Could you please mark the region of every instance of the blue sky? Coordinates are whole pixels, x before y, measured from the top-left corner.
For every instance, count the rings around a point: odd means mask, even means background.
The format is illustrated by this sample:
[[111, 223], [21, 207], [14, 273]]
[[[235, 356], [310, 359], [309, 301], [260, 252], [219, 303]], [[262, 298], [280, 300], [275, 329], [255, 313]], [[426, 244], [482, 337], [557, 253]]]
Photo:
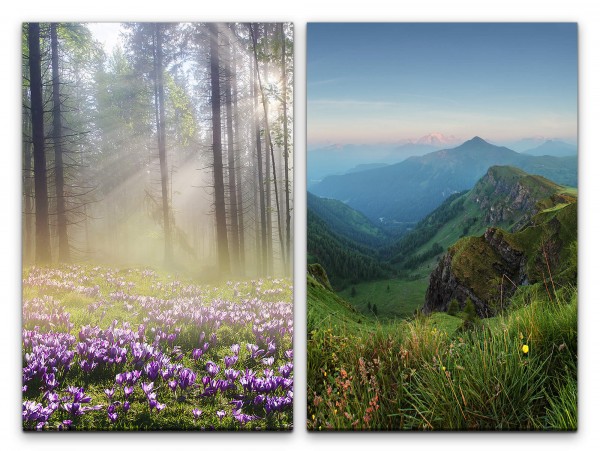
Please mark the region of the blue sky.
[[390, 142], [416, 138], [435, 131], [468, 139], [477, 135], [490, 140], [503, 141], [535, 136], [575, 140], [577, 133], [577, 25], [573, 23], [561, 24], [523, 23], [457, 23], [341, 24], [309, 23], [307, 37], [307, 85], [308, 145], [327, 143], [363, 143]]

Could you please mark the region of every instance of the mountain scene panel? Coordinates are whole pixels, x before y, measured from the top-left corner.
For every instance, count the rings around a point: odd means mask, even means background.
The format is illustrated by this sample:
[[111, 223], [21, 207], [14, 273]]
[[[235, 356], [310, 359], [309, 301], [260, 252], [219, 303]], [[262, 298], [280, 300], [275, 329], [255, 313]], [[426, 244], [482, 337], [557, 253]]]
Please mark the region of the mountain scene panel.
[[[577, 426], [578, 184], [577, 112], [577, 27], [572, 24], [451, 24], [318, 24], [308, 25], [307, 282], [307, 428], [312, 431], [335, 430], [577, 430]], [[560, 109], [538, 100], [550, 92]], [[431, 67], [431, 60], [447, 68], [442, 74]], [[412, 61], [410, 70], [400, 61]]]

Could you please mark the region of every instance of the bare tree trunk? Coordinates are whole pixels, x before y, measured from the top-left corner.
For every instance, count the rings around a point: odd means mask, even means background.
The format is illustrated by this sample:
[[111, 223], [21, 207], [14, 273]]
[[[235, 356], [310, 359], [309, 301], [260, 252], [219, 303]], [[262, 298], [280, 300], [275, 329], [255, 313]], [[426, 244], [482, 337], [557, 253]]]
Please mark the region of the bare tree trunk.
[[232, 77], [231, 81], [233, 88], [233, 107], [234, 123], [235, 127], [234, 134], [236, 138], [236, 153], [238, 161], [236, 165], [236, 174], [237, 202], [239, 246], [240, 275], [243, 275], [245, 270], [245, 255], [244, 206], [242, 188], [242, 171], [241, 173], [242, 161], [241, 139], [240, 130], [240, 117], [238, 107], [238, 93], [237, 78], [236, 59], [234, 58], [232, 62]]
[[[269, 159], [272, 162], [277, 214], [279, 240], [281, 248], [282, 260], [284, 263], [284, 271], [286, 267], [286, 262], [284, 242], [282, 236], [281, 224], [277, 186], [277, 181], [273, 148], [268, 119], [268, 107], [264, 92], [258, 64], [256, 45], [256, 37], [252, 34], [253, 42], [253, 49], [259, 88], [261, 95], [265, 119], [265, 139], [267, 148], [267, 152], [270, 148], [271, 155], [270, 159], [267, 156], [267, 162], [266, 169], [268, 174], [271, 165]], [[269, 236], [271, 244], [269, 251], [271, 257], [270, 261], [269, 274], [272, 274], [272, 229], [268, 227]], [[270, 210], [270, 183], [267, 183], [267, 203], [269, 210]], [[270, 220], [266, 223], [269, 227]], [[269, 220], [271, 215], [270, 211], [269, 212]]]
[[[31, 165], [32, 153], [32, 146], [30, 141], [31, 137], [31, 123], [28, 115], [24, 111], [23, 118], [23, 176], [22, 180], [24, 199], [24, 229], [23, 252], [23, 261], [28, 263], [32, 262], [33, 238], [33, 205], [32, 201], [33, 197], [32, 186], [32, 169]], [[24, 87], [23, 98], [26, 99], [26, 90]]]
[[[266, 154], [265, 163], [265, 183], [266, 205], [266, 216], [267, 240], [266, 244], [267, 250], [267, 275], [273, 275], [273, 242], [272, 219], [273, 207], [272, 209], [271, 186], [271, 181], [270, 177], [271, 167], [271, 161], [269, 157], [270, 139], [271, 138], [268, 120], [268, 111], [265, 107], [265, 102], [263, 89], [261, 81], [260, 70], [258, 67], [258, 58], [256, 48], [257, 39], [254, 43], [254, 54], [257, 67], [257, 74], [259, 87], [259, 91], [261, 96], [264, 111], [265, 131], [264, 129], [265, 141], [265, 150]], [[264, 40], [268, 41], [268, 31], [265, 23], [264, 36]], [[265, 64], [263, 64], [263, 69], [265, 69]]]
[[286, 216], [285, 220], [286, 230], [286, 254], [288, 258], [288, 262], [291, 263], [291, 219], [290, 196], [289, 169], [288, 129], [287, 106], [287, 86], [286, 63], [286, 42], [284, 30], [284, 23], [281, 24], [282, 54], [282, 59], [281, 63], [282, 71], [282, 97], [283, 119], [283, 142], [284, 172], [285, 208]]
[[[254, 107], [253, 112], [255, 131], [257, 158], [258, 186], [260, 205], [260, 222], [261, 240], [260, 247], [257, 251], [261, 254], [261, 275], [267, 273], [267, 223], [266, 214], [265, 187], [263, 175], [262, 153], [260, 131], [260, 124], [258, 114], [258, 91], [256, 74], [258, 70], [258, 65], [256, 59], [256, 51], [255, 53], [253, 72], [253, 89]], [[251, 24], [249, 27], [253, 43], [257, 42], [256, 41], [255, 31]]]
[[208, 25], [210, 33], [210, 66], [211, 88], [212, 124], [213, 160], [214, 187], [215, 195], [215, 208], [217, 240], [218, 266], [221, 274], [230, 274], [230, 269], [226, 217], [223, 174], [221, 133], [220, 83], [219, 82], [219, 62], [218, 29], [216, 24], [212, 23]]
[[164, 97], [163, 52], [162, 45], [163, 37], [160, 23], [154, 25], [155, 42], [154, 55], [154, 73], [157, 128], [161, 182], [163, 225], [165, 237], [165, 261], [168, 265], [172, 262], [173, 256], [170, 214], [169, 204], [168, 183], [168, 169], [166, 153], [165, 109], [164, 102]]
[[36, 263], [40, 264], [51, 263], [51, 258], [48, 207], [48, 194], [45, 151], [42, 88], [39, 23], [30, 23], [28, 33], [30, 80], [31, 102], [32, 138], [33, 146], [35, 202], [36, 232]]
[[[238, 204], [236, 186], [236, 179], [234, 153], [233, 113], [232, 108], [232, 97], [231, 44], [227, 36], [225, 43], [225, 47], [227, 52], [225, 58], [225, 88], [226, 123], [227, 135], [228, 159], [228, 178], [230, 217], [231, 229], [231, 251], [232, 269], [237, 272], [239, 269], [239, 250], [240, 246], [239, 241], [238, 218]], [[239, 139], [236, 134], [235, 139]]]
[[57, 220], [58, 248], [58, 262], [70, 262], [70, 250], [68, 238], [64, 185], [64, 171], [62, 139], [62, 126], [59, 69], [57, 23], [50, 23], [51, 41], [52, 88], [53, 110], [52, 108], [53, 124], [53, 129], [52, 138], [54, 146], [55, 164], [55, 177]]

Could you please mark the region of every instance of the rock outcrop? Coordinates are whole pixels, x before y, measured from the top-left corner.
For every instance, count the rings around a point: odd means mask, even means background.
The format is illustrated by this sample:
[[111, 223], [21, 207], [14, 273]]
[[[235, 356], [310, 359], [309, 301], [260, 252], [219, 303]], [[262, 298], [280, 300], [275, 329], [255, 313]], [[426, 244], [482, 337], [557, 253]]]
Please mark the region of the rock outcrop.
[[548, 198], [559, 191], [560, 187], [552, 182], [539, 176], [530, 175], [519, 169], [507, 166], [494, 166], [489, 168], [485, 176], [480, 179], [471, 192], [470, 197], [480, 209], [482, 215], [483, 223], [489, 226], [494, 226], [504, 224], [513, 224], [511, 230], [516, 231], [525, 224], [544, 207], [539, 201]]
[[438, 265], [430, 276], [430, 281], [426, 294], [426, 299], [423, 309], [423, 313], [430, 313], [434, 311], [447, 311], [452, 298], [457, 300], [463, 309], [468, 299], [472, 301], [479, 316], [484, 317], [494, 316], [497, 309], [497, 304], [513, 294], [517, 286], [527, 283], [524, 254], [510, 245], [504, 238], [501, 229], [489, 228], [482, 237], [473, 237], [463, 240], [462, 246], [456, 246], [443, 256]]
[[440, 260], [437, 266], [430, 276], [423, 312], [446, 311], [452, 299], [457, 299], [462, 309], [470, 298], [479, 316], [486, 317], [495, 315], [509, 304], [509, 299], [519, 286], [547, 280], [551, 274], [554, 282], [565, 283], [576, 283], [576, 261], [577, 221], [577, 203], [575, 201], [565, 206], [542, 211], [531, 219], [527, 227], [516, 233], [511, 233], [495, 227], [488, 228], [482, 236], [464, 238], [455, 243]]

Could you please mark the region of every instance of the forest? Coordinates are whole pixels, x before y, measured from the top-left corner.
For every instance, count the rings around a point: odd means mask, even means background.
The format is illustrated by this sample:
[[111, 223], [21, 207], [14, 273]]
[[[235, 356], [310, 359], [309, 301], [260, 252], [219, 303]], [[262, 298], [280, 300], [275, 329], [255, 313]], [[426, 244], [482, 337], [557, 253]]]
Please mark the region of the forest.
[[25, 264], [37, 264], [93, 261], [102, 263], [151, 264], [209, 278], [224, 275], [289, 275], [292, 249], [293, 47], [292, 24], [205, 24], [137, 23], [121, 24], [119, 44], [108, 52], [85, 24], [30, 24], [23, 24], [23, 151], [23, 257]]
[[288, 430], [292, 428], [293, 392], [292, 179], [293, 167], [293, 27], [287, 23], [125, 23], [121, 24], [25, 23], [22, 30], [23, 231], [22, 328], [22, 426], [24, 430]]

